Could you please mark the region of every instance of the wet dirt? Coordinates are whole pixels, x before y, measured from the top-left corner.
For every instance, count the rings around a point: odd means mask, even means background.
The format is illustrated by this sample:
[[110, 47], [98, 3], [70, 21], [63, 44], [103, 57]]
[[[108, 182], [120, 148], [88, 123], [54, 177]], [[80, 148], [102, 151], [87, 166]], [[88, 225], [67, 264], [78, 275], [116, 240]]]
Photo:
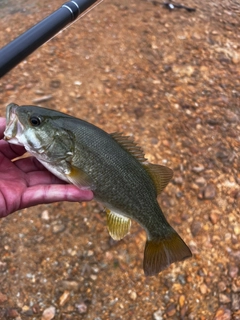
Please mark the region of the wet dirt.
[[[119, 242], [112, 241], [107, 232], [105, 212], [95, 201], [80, 204], [64, 202], [38, 206], [22, 210], [0, 220], [0, 319], [132, 319], [217, 319], [240, 319], [240, 223], [239, 218], [240, 196], [240, 155], [240, 4], [236, 1], [182, 1], [186, 6], [196, 8], [196, 12], [189, 12], [183, 9], [169, 11], [159, 1], [123, 0], [106, 0], [88, 14], [40, 48], [0, 80], [0, 115], [5, 116], [6, 105], [11, 102], [19, 104], [35, 104], [65, 112], [93, 123], [108, 132], [120, 131], [133, 137], [144, 150], [149, 161], [171, 167], [174, 171], [174, 177], [159, 198], [159, 202], [168, 220], [193, 251], [193, 258], [175, 264], [155, 277], [145, 278], [142, 269], [143, 252], [147, 234], [134, 222], [130, 234]], [[45, 1], [0, 2], [0, 46], [4, 45], [58, 8], [63, 1], [55, 0], [50, 2]]]

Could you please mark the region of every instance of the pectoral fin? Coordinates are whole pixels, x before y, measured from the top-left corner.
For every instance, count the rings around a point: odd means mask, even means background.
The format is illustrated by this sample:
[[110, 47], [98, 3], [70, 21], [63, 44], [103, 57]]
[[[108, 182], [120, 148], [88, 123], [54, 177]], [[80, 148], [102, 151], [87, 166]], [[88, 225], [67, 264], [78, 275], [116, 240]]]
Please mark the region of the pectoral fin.
[[115, 240], [119, 240], [123, 238], [129, 233], [131, 225], [131, 221], [130, 219], [112, 211], [108, 209], [106, 209], [107, 217], [107, 224], [109, 233], [111, 237]]
[[79, 168], [76, 167], [72, 165], [70, 167], [70, 171], [67, 175], [68, 180], [75, 185], [82, 189], [86, 189], [93, 190], [95, 189], [95, 186], [93, 181], [92, 178]]

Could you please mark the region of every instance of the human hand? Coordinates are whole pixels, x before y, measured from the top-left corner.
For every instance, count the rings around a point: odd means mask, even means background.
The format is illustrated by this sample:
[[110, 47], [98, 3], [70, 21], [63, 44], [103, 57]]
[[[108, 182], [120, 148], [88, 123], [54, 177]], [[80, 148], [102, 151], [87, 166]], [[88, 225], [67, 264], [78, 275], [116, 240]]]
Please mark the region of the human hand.
[[[4, 140], [0, 140], [0, 218], [8, 215], [18, 210], [39, 204], [49, 203], [59, 201], [72, 201], [76, 202], [93, 200], [93, 193], [89, 190], [82, 190], [59, 179], [51, 173], [34, 157], [23, 158], [12, 162], [12, 160], [23, 155], [26, 151], [24, 147], [10, 144]], [[0, 118], [0, 139], [3, 139], [6, 122], [6, 118]]]

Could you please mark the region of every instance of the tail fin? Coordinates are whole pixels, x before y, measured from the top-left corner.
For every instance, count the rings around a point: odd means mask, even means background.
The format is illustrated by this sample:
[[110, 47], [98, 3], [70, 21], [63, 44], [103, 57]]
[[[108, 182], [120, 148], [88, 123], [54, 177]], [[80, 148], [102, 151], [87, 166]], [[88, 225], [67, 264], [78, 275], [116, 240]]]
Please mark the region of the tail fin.
[[168, 267], [171, 263], [183, 260], [187, 258], [192, 256], [191, 251], [185, 243], [176, 232], [172, 230], [171, 234], [164, 238], [157, 238], [147, 241], [145, 246], [143, 266], [144, 272], [146, 276], [152, 276], [158, 273]]

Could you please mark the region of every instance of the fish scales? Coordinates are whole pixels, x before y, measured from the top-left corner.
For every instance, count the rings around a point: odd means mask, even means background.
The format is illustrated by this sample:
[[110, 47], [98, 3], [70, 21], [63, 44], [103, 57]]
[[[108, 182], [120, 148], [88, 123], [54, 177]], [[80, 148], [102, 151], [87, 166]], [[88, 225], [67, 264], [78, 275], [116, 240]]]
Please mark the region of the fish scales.
[[185, 243], [167, 221], [157, 201], [157, 196], [167, 184], [172, 176], [172, 171], [167, 167], [149, 164], [145, 159], [140, 148], [128, 138], [115, 134], [109, 134], [97, 127], [83, 120], [49, 109], [33, 106], [19, 106], [11, 103], [7, 108], [7, 126], [5, 132], [5, 139], [10, 143], [22, 145], [48, 169], [60, 178], [81, 188], [87, 188], [92, 190], [96, 200], [102, 203], [106, 208], [108, 230], [111, 236], [117, 240], [121, 239], [129, 232], [131, 219], [137, 221], [145, 230], [148, 238], [145, 246], [143, 267], [146, 275], [153, 275], [159, 272], [175, 261], [179, 261], [191, 256], [191, 252]]

